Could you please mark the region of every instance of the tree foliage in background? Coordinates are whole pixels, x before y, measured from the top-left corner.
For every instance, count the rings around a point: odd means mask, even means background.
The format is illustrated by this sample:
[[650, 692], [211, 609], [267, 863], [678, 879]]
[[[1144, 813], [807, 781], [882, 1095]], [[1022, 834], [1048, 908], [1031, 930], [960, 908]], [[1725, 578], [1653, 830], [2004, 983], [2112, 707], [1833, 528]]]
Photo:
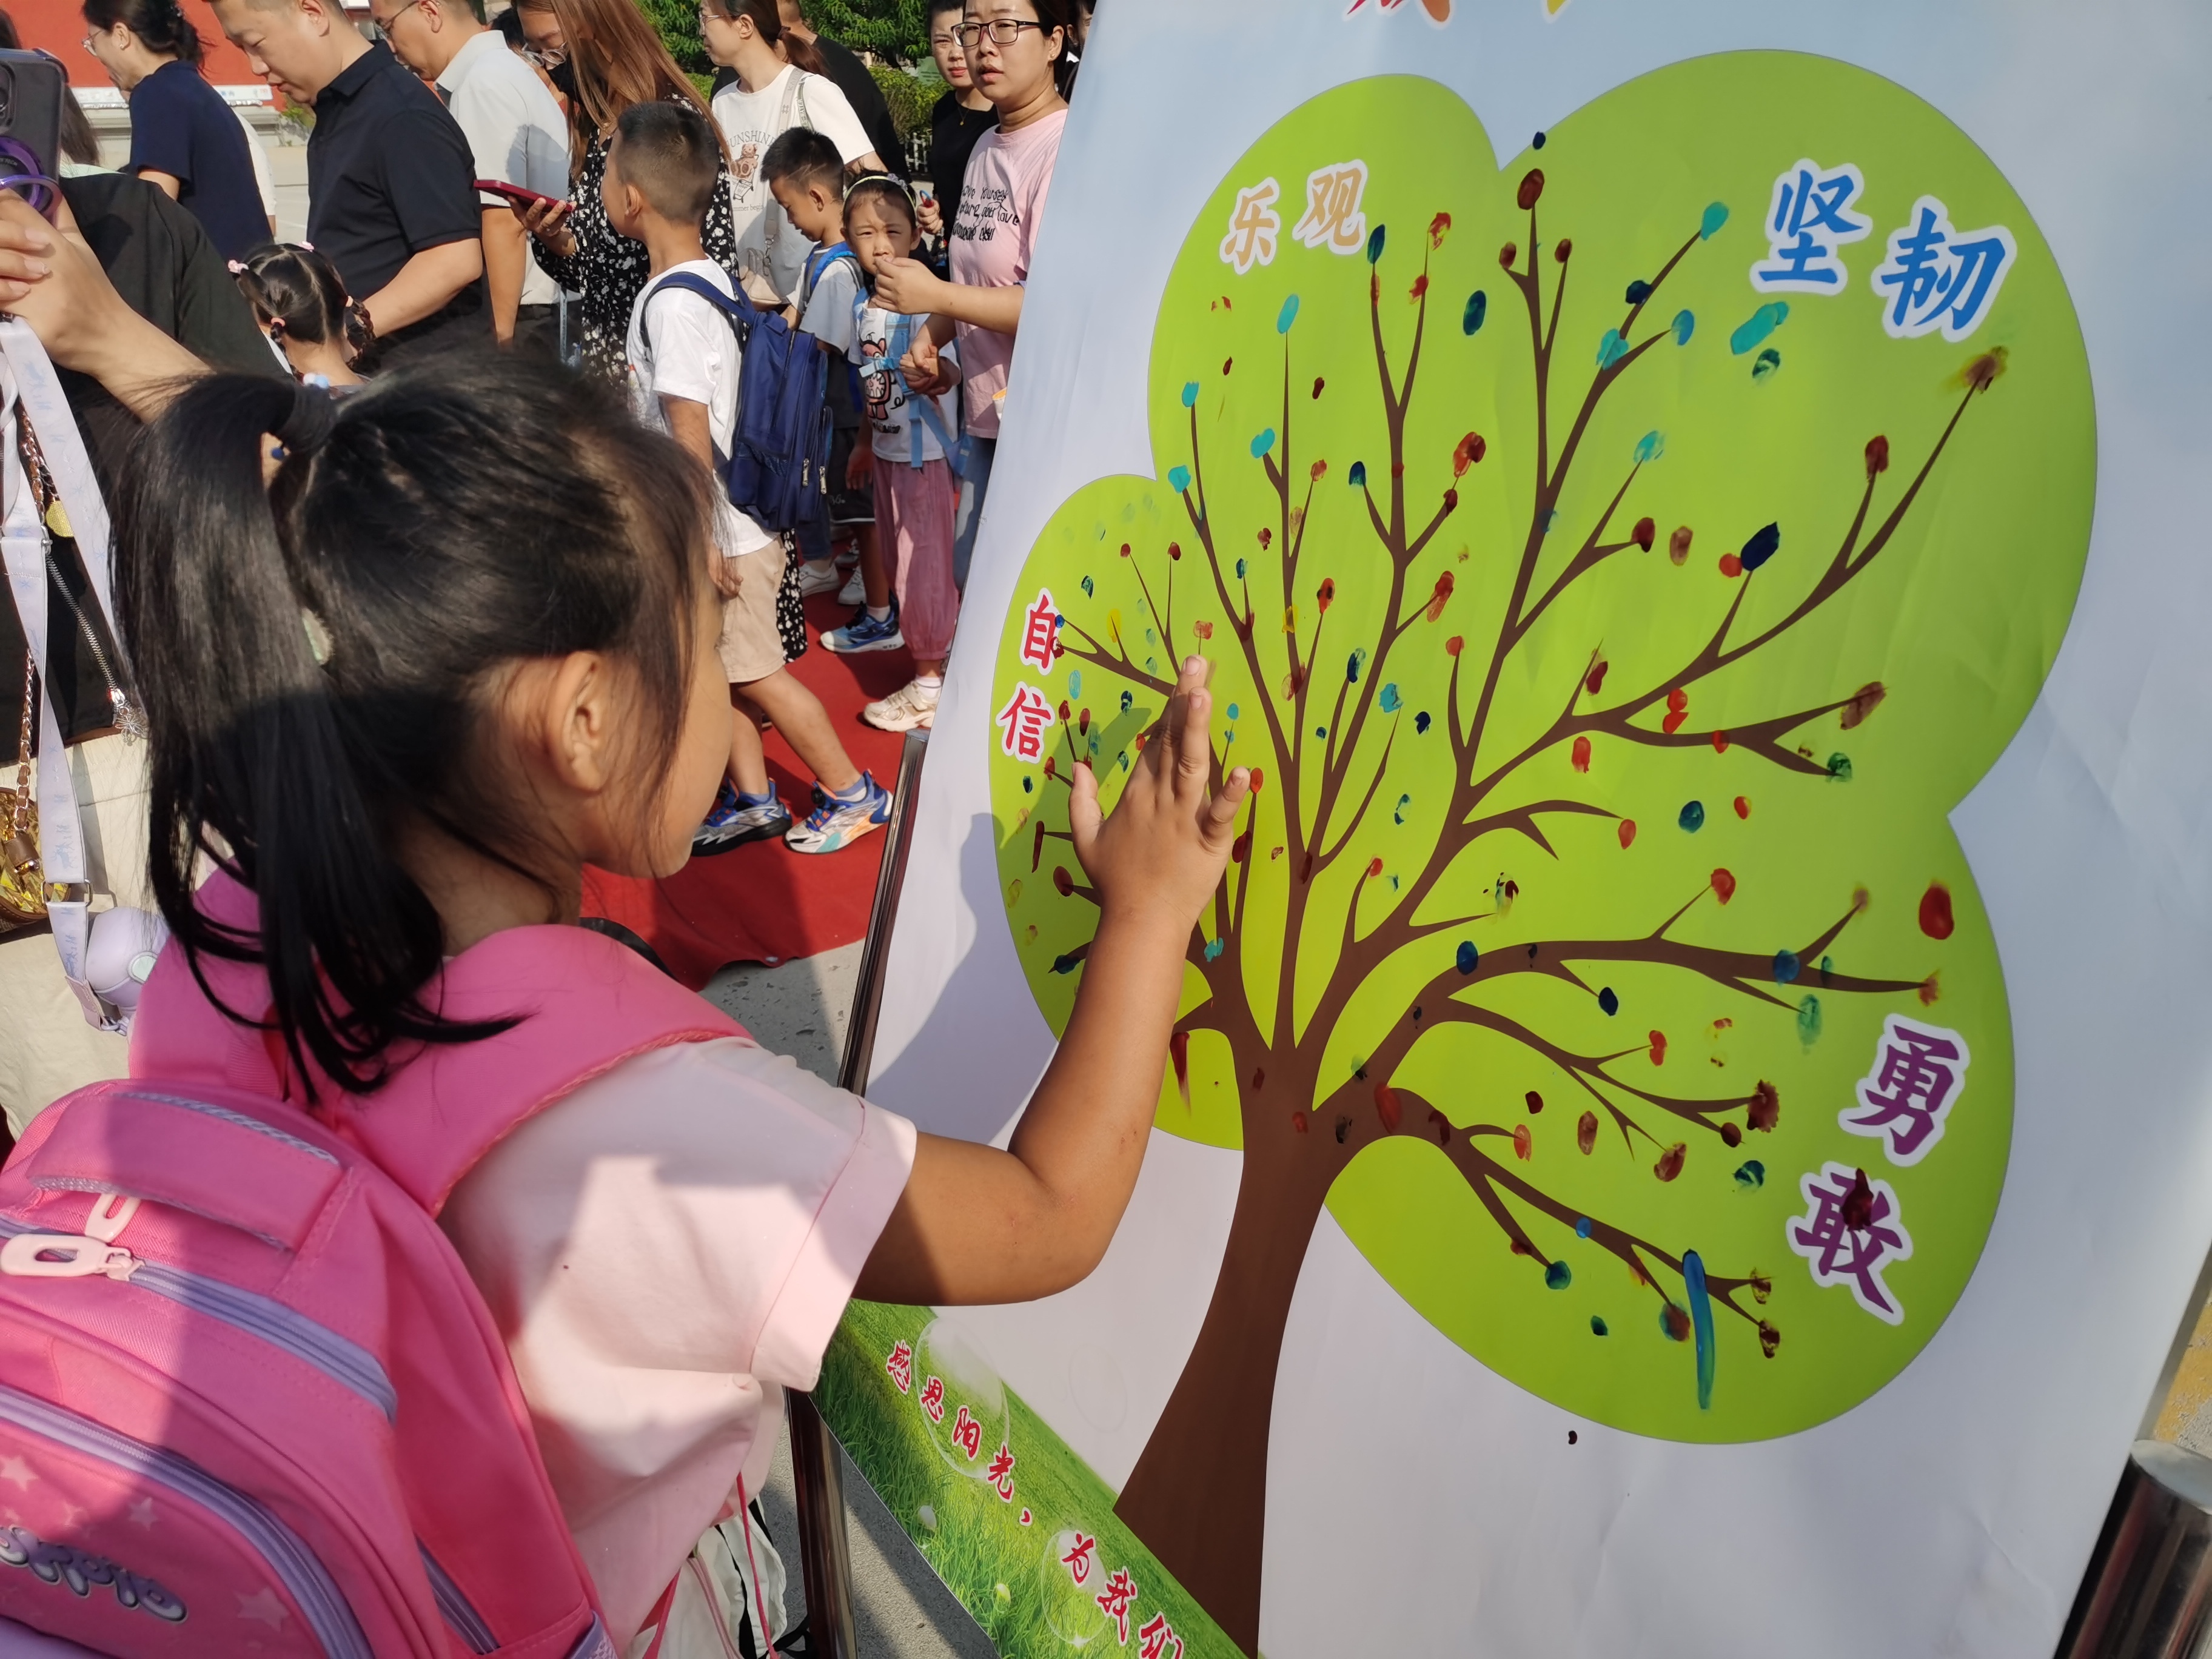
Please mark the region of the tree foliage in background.
[[641, 6], [679, 66], [694, 76], [711, 74], [714, 66], [708, 55], [699, 27], [697, 0], [640, 0]]
[[932, 107], [943, 90], [942, 83], [927, 83], [904, 70], [881, 64], [872, 66], [872, 76], [884, 95], [895, 127], [902, 141], [916, 133], [927, 131]]
[[[811, 27], [855, 51], [908, 64], [929, 58], [927, 0], [803, 0], [803, 9]], [[902, 122], [901, 133], [908, 130]]]

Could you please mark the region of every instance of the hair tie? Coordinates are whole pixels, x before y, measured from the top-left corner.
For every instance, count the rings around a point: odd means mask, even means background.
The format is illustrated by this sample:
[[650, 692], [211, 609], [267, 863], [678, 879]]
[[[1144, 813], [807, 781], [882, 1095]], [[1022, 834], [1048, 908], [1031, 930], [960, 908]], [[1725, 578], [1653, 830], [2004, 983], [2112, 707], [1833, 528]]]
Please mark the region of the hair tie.
[[326, 624], [313, 609], [302, 605], [300, 612], [301, 623], [312, 658], [319, 668], [327, 666], [333, 653], [333, 644]]
[[328, 437], [336, 420], [336, 401], [324, 390], [299, 384], [295, 389], [293, 408], [272, 431], [281, 452], [280, 460], [313, 454]]
[[227, 261], [227, 268], [229, 273], [234, 276], [246, 274], [249, 268], [245, 262], [234, 258]]

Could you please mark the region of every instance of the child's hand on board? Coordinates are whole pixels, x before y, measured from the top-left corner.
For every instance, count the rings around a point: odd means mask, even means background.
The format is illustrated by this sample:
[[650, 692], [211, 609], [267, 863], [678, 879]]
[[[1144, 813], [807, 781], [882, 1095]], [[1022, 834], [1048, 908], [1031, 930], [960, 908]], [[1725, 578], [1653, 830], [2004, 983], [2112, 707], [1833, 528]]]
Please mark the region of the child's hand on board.
[[1188, 929], [1222, 876], [1233, 841], [1235, 820], [1249, 791], [1249, 772], [1239, 766], [1213, 791], [1207, 663], [1194, 655], [1183, 662], [1176, 690], [1161, 720], [1146, 734], [1142, 752], [1110, 817], [1102, 815], [1097, 778], [1087, 763], [1079, 763], [1072, 780], [1071, 827], [1076, 854], [1097, 890], [1103, 912], [1148, 910], [1181, 933]]

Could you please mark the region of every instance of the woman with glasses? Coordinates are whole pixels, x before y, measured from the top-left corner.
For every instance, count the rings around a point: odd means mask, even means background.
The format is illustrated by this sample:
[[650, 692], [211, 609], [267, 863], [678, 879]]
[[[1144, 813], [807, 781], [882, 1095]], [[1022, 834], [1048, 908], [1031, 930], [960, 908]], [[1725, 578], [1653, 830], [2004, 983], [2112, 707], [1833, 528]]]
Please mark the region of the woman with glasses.
[[997, 111], [970, 75], [957, 35], [963, 21], [964, 0], [930, 0], [929, 39], [932, 54], [948, 88], [933, 106], [927, 177], [931, 191], [917, 200], [917, 226], [933, 246], [932, 264], [940, 276], [946, 273], [946, 230], [956, 219], [968, 161], [978, 141], [997, 124]]
[[[617, 383], [625, 375], [625, 343], [631, 310], [647, 278], [648, 259], [644, 246], [612, 230], [600, 198], [607, 153], [622, 111], [636, 103], [660, 100], [684, 103], [708, 115], [707, 106], [639, 9], [629, 0], [517, 0], [524, 36], [542, 63], [559, 52], [563, 60], [555, 79], [569, 100], [571, 191], [569, 204], [514, 208], [538, 245], [539, 266], [564, 290], [581, 295], [577, 307], [584, 368]], [[712, 198], [702, 229], [707, 255], [737, 276], [738, 265], [726, 175]]]
[[915, 396], [931, 396], [950, 384], [938, 364], [938, 347], [957, 336], [964, 418], [955, 556], [955, 580], [963, 590], [1007, 390], [1025, 283], [1066, 116], [1061, 79], [1073, 72], [1066, 60], [1072, 0], [967, 0], [957, 37], [969, 73], [998, 113], [998, 125], [977, 142], [968, 162], [951, 242], [948, 281], [918, 259], [888, 260], [878, 271], [875, 303], [887, 310], [929, 317], [900, 367]]
[[225, 258], [236, 258], [270, 239], [270, 226], [258, 184], [249, 141], [238, 117], [200, 74], [201, 40], [176, 0], [86, 0], [81, 10], [89, 30], [82, 43], [130, 102], [132, 151], [125, 170], [155, 185], [193, 214]]

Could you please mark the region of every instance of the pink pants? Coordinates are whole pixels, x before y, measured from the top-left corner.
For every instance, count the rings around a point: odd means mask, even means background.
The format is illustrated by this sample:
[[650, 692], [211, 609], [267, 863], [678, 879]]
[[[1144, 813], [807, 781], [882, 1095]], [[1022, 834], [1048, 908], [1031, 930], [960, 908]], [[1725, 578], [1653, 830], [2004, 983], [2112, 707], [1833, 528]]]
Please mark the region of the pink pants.
[[945, 460], [933, 459], [920, 468], [878, 454], [875, 469], [880, 550], [884, 553], [900, 606], [900, 627], [908, 648], [917, 661], [941, 660], [947, 656], [961, 603], [953, 576], [954, 530], [957, 484]]

